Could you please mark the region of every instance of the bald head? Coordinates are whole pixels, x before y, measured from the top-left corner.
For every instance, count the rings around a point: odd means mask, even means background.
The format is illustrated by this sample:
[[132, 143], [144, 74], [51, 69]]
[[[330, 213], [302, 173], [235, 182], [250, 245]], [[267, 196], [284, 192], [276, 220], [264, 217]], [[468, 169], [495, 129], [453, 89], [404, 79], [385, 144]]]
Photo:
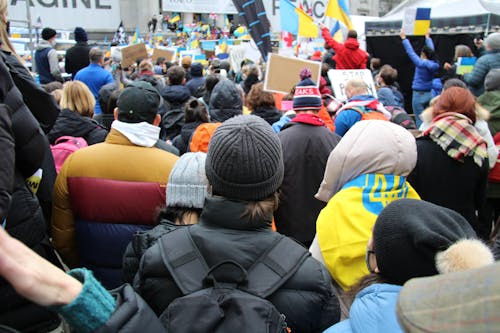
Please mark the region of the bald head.
[[352, 98], [353, 96], [362, 95], [367, 95], [368, 93], [368, 87], [367, 85], [362, 79], [358, 78], [353, 78], [346, 82], [345, 89], [346, 95], [348, 99]]

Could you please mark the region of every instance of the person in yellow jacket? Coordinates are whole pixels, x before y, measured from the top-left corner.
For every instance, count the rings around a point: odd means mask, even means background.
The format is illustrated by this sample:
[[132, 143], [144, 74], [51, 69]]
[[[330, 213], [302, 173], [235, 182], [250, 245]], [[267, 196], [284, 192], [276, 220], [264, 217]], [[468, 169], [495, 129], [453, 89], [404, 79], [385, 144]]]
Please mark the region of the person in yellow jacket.
[[346, 134], [329, 156], [323, 181], [315, 198], [328, 203], [318, 216], [316, 228], [316, 236], [310, 248], [313, 257], [323, 262], [334, 279], [343, 290], [347, 290], [361, 278], [369, 273], [365, 261], [366, 247], [372, 232], [372, 228], [378, 215], [386, 205], [394, 201], [403, 198], [419, 199], [418, 195], [405, 178], [415, 167], [417, 156], [416, 142], [412, 134], [402, 127], [390, 122], [378, 120], [368, 120], [355, 124]]

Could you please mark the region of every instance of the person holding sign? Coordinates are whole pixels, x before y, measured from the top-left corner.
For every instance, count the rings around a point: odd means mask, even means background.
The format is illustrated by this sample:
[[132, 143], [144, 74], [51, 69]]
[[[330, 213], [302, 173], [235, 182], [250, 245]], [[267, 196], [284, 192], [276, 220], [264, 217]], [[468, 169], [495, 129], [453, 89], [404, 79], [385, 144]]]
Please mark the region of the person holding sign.
[[417, 126], [418, 128], [422, 122], [420, 115], [428, 105], [432, 97], [432, 80], [439, 69], [439, 65], [435, 60], [434, 45], [429, 32], [425, 36], [425, 44], [419, 56], [415, 53], [410, 42], [406, 37], [405, 31], [402, 28], [400, 34], [406, 53], [415, 65], [415, 72], [412, 84], [413, 93], [412, 98], [412, 106], [413, 112], [416, 118]]

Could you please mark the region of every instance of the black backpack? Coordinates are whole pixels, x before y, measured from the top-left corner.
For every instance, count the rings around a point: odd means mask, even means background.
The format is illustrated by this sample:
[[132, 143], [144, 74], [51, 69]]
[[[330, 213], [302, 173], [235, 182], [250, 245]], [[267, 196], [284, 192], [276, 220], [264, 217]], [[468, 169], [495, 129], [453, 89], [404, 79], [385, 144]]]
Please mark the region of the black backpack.
[[281, 333], [287, 332], [286, 318], [266, 298], [275, 292], [295, 273], [310, 254], [307, 250], [292, 240], [281, 235], [247, 271], [236, 261], [223, 261], [209, 268], [206, 262], [192, 239], [188, 228], [179, 228], [163, 236], [160, 240], [161, 257], [164, 263], [184, 296], [174, 300], [160, 316], [160, 320], [169, 333], [200, 333], [204, 332], [219, 333], [224, 332], [253, 333], [258, 332]]
[[164, 107], [166, 111], [162, 116], [160, 125], [161, 129], [160, 135], [160, 139], [164, 140], [168, 139], [171, 140], [181, 133], [181, 129], [185, 122], [185, 108], [187, 100], [181, 103], [171, 103], [164, 99]]

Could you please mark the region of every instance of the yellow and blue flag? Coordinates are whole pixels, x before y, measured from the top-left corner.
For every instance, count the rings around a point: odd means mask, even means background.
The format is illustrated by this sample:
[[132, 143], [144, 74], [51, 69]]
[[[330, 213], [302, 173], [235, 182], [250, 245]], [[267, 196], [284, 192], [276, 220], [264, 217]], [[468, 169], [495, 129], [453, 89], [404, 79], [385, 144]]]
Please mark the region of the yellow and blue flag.
[[412, 35], [421, 36], [425, 35], [428, 31], [430, 27], [431, 21], [430, 17], [431, 13], [431, 8], [407, 8], [404, 14], [403, 25], [403, 29], [407, 34]]
[[180, 21], [180, 15], [178, 14], [176, 14], [172, 16], [168, 21], [168, 23], [172, 24], [177, 22]]
[[286, 31], [298, 36], [305, 37], [316, 38], [318, 35], [318, 28], [311, 16], [306, 13], [302, 8], [296, 7], [288, 0], [280, 0], [281, 31]]
[[354, 29], [350, 16], [349, 8], [346, 0], [329, 0], [326, 11], [325, 12], [325, 16], [333, 18], [337, 20], [341, 23], [345, 25], [349, 30]]
[[136, 26], [134, 34], [132, 40], [132, 44], [136, 44], [139, 43], [139, 39], [141, 38], [140, 32], [138, 27]]

